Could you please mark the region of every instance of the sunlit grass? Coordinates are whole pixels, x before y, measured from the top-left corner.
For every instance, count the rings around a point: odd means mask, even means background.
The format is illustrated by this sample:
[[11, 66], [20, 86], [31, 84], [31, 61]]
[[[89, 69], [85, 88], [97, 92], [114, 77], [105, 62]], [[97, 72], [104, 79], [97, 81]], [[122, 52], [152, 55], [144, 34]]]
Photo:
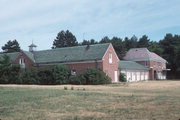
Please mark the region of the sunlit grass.
[[[0, 119], [5, 120], [38, 120], [36, 119], [45, 120], [79, 120], [90, 119], [94, 120], [127, 119], [140, 119], [169, 120], [173, 119], [177, 120], [180, 119], [180, 81], [154, 81], [150, 82], [130, 83], [125, 85], [119, 84], [115, 84], [100, 86], [74, 86], [70, 85], [60, 86], [52, 86], [20, 85], [0, 85]], [[63, 89], [67, 86], [67, 90]]]

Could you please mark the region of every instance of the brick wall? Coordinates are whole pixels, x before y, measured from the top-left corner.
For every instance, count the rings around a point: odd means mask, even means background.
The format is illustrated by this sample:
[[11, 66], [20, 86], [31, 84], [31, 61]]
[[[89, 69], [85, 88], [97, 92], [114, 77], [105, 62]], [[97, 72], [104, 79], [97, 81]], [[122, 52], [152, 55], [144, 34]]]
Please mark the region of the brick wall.
[[[159, 62], [155, 61], [147, 61], [147, 66], [150, 68], [149, 75], [150, 80], [154, 80], [155, 78], [155, 74], [153, 73], [158, 72], [162, 72], [164, 68], [165, 70], [166, 66], [166, 63]], [[145, 65], [145, 61], [137, 61], [137, 63], [142, 64], [140, 65]]]
[[89, 68], [100, 68], [102, 71], [102, 61], [98, 62], [100, 61], [96, 62], [98, 61], [91, 61], [93, 62], [89, 62], [75, 63], [69, 63], [64, 65], [66, 65], [72, 70], [74, 70], [78, 73], [82, 73], [83, 72]]
[[33, 67], [33, 63], [32, 62], [29, 58], [30, 57], [26, 57], [28, 56], [22, 52], [17, 56], [18, 57], [14, 60], [16, 61], [13, 61], [13, 64], [19, 64], [19, 61], [22, 57], [25, 61], [25, 66], [26, 68], [30, 68]]
[[[115, 81], [115, 71], [117, 71], [117, 77], [119, 81], [119, 68], [118, 70], [119, 67], [118, 66], [119, 58], [118, 58], [114, 49], [112, 46], [113, 45], [110, 45], [103, 58], [103, 71], [111, 78], [114, 83]], [[112, 63], [109, 63], [109, 54], [112, 54]]]
[[[69, 63], [65, 63], [65, 65], [67, 65], [71, 70], [75, 70], [77, 74], [78, 73], [81, 73], [88, 69], [89, 68], [99, 68], [105, 72], [112, 80], [114, 83], [115, 81], [115, 71], [117, 71], [117, 75], [116, 77], [118, 81], [119, 79], [119, 71], [118, 66], [119, 58], [118, 58], [114, 49], [112, 45], [110, 45], [107, 50], [102, 60], [98, 61], [91, 61], [83, 62]], [[26, 68], [30, 68], [33, 67], [33, 64], [31, 60], [22, 52], [16, 59], [13, 63], [15, 64], [19, 64], [19, 59], [21, 58], [25, 59], [25, 64]], [[109, 63], [109, 54], [112, 54], [112, 63]], [[39, 67], [53, 65], [53, 64], [49, 64], [43, 65], [43, 64], [37, 67]], [[54, 63], [54, 64], [58, 64], [59, 63]]]

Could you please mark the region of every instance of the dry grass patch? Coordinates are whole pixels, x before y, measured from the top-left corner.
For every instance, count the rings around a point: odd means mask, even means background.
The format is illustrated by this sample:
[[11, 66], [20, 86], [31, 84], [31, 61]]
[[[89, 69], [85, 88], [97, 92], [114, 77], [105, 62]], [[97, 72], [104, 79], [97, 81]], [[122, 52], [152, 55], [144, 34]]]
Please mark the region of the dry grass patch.
[[[180, 81], [152, 81], [148, 82], [129, 83], [124, 85], [120, 84], [103, 85], [93, 86], [73, 86], [74, 90], [71, 90], [72, 85], [52, 86], [25, 85], [0, 85], [0, 119], [5, 120], [36, 120], [34, 119], [43, 120], [84, 120], [88, 119], [97, 120], [107, 120], [112, 119], [116, 120], [122, 119], [126, 119], [130, 120], [134, 119], [161, 120], [180, 119]], [[68, 88], [68, 90], [64, 90], [64, 86]], [[81, 88], [85, 88], [85, 90], [79, 89]]]

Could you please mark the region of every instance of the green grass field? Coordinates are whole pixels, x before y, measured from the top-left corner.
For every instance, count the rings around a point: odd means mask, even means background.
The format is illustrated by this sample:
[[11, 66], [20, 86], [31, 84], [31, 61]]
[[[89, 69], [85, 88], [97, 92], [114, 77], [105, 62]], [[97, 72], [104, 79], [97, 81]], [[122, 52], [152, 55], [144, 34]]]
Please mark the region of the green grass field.
[[[100, 86], [73, 86], [74, 90], [71, 90], [72, 85], [60, 86], [55, 86], [17, 85], [0, 85], [0, 119], [3, 120], [87, 120], [134, 120], [180, 120], [180, 81], [152, 81], [150, 82], [130, 83], [125, 85], [119, 84], [115, 84]], [[68, 88], [68, 90], [64, 90], [64, 86]]]

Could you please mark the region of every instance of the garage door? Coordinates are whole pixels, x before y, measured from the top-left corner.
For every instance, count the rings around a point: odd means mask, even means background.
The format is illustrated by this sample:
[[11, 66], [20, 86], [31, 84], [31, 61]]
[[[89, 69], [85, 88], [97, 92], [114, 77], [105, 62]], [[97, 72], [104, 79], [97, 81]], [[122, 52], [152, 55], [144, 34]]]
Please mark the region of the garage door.
[[148, 72], [145, 72], [145, 80], [148, 80]]
[[145, 79], [144, 72], [141, 72], [141, 80], [144, 80]]
[[141, 78], [140, 73], [140, 72], [136, 72], [136, 81], [140, 81], [140, 76]]
[[135, 81], [136, 81], [136, 72], [133, 72], [132, 75], [132, 82]]

